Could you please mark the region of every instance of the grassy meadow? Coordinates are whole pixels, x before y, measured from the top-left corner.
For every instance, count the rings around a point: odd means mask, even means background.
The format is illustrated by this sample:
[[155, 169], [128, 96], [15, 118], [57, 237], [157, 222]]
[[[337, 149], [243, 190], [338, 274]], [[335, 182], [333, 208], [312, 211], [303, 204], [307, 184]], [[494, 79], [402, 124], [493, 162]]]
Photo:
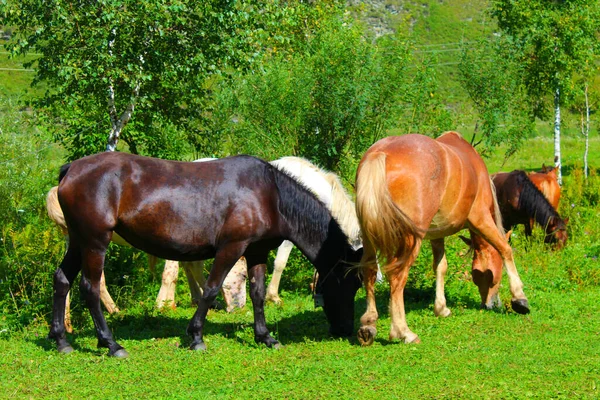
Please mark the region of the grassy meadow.
[[[471, 255], [458, 237], [448, 238], [446, 248], [449, 266], [446, 282], [446, 298], [453, 315], [445, 319], [434, 317], [435, 278], [431, 266], [431, 249], [426, 243], [410, 274], [405, 296], [408, 324], [423, 342], [413, 346], [388, 341], [390, 322], [387, 306], [389, 291], [387, 282], [376, 287], [379, 315], [377, 339], [372, 347], [361, 348], [355, 337], [341, 339], [329, 337], [324, 312], [314, 309], [309, 289], [312, 267], [295, 249], [282, 281], [282, 305], [267, 304], [265, 311], [269, 330], [284, 346], [278, 351], [254, 344], [251, 304], [227, 314], [224, 310], [209, 310], [205, 332], [206, 352], [189, 352], [190, 339], [184, 331], [195, 310], [190, 305], [186, 280], [182, 271], [177, 287], [177, 310], [156, 310], [153, 303], [160, 285], [160, 269], [155, 276], [147, 270], [145, 254], [112, 246], [106, 264], [107, 286], [122, 312], [106, 317], [117, 341], [131, 353], [129, 359], [108, 358], [106, 349], [97, 349], [94, 326], [75, 289], [72, 298], [74, 333], [67, 336], [76, 351], [68, 355], [57, 354], [54, 343], [46, 338], [51, 317], [52, 275], [64, 252], [64, 239], [44, 214], [45, 195], [55, 181], [65, 153], [29, 115], [17, 100], [26, 100], [42, 89], [24, 91], [32, 76], [29, 72], [16, 72], [25, 60], [9, 60], [0, 52], [0, 89], [0, 209], [4, 223], [0, 227], [0, 324], [0, 398], [198, 398], [300, 399], [357, 398], [487, 398], [600, 398], [600, 138], [594, 129], [590, 142], [591, 176], [586, 180], [582, 174], [583, 140], [567, 127], [562, 143], [564, 186], [559, 214], [569, 218], [569, 240], [564, 250], [556, 251], [544, 244], [539, 227], [531, 240], [525, 240], [522, 226], [514, 232], [511, 244], [532, 312], [525, 316], [512, 312], [506, 276], [500, 291], [503, 307], [494, 311], [479, 310], [479, 294], [470, 277]], [[501, 147], [486, 160], [490, 172], [518, 169], [533, 170], [552, 163], [553, 145], [548, 125], [539, 129], [541, 137], [528, 139], [521, 149], [507, 160]], [[440, 29], [445, 13], [431, 0], [429, 12], [437, 18], [414, 27], [437, 43], [456, 42], [460, 32]], [[355, 329], [366, 306], [362, 288], [356, 298]], [[455, 52], [439, 53], [440, 63], [450, 63]], [[460, 10], [467, 10], [474, 1], [460, 1]], [[456, 127], [468, 137], [468, 128]]]
[[[410, 327], [423, 341], [417, 346], [389, 342], [388, 287], [385, 283], [377, 287], [379, 313], [378, 336], [373, 347], [361, 348], [355, 338], [343, 339], [329, 338], [324, 312], [314, 309], [308, 288], [312, 266], [296, 253], [282, 285], [283, 305], [266, 305], [267, 326], [284, 347], [277, 351], [254, 344], [251, 305], [229, 314], [222, 310], [211, 310], [208, 315], [205, 338], [208, 349], [204, 354], [187, 350], [190, 340], [184, 332], [195, 309], [189, 306], [185, 278], [181, 275], [177, 291], [178, 309], [158, 311], [152, 305], [161, 281], [144, 269], [145, 255], [112, 247], [112, 264], [107, 265], [109, 288], [123, 312], [107, 318], [117, 340], [130, 352], [130, 359], [119, 360], [106, 357], [106, 349], [97, 349], [94, 328], [88, 313], [74, 294], [75, 333], [69, 337], [76, 351], [68, 356], [56, 353], [54, 343], [47, 340], [49, 307], [42, 304], [36, 312], [21, 311], [18, 317], [4, 315], [0, 321], [0, 391], [4, 398], [127, 398], [143, 396], [151, 398], [354, 398], [360, 396], [390, 398], [598, 398], [600, 379], [600, 212], [597, 205], [600, 183], [596, 169], [586, 185], [578, 167], [582, 147], [578, 138], [564, 138], [565, 176], [561, 214], [570, 218], [568, 245], [561, 251], [555, 251], [543, 244], [539, 229], [532, 241], [525, 241], [522, 229], [518, 229], [512, 239], [515, 256], [532, 312], [525, 316], [512, 313], [506, 277], [500, 292], [505, 307], [492, 312], [480, 310], [478, 291], [470, 281], [470, 254], [457, 237], [448, 238], [447, 253], [450, 265], [445, 293], [453, 315], [443, 320], [433, 315], [434, 283], [429, 246], [425, 245], [410, 275], [406, 291], [407, 319]], [[31, 274], [40, 261], [28, 261], [25, 241], [30, 240], [50, 266], [59, 263], [63, 249], [62, 237], [48, 224], [40, 206], [37, 223], [47, 225], [48, 233], [41, 239], [3, 229], [3, 251], [8, 255], [7, 242], [22, 249], [21, 274]], [[529, 140], [522, 150], [503, 164], [501, 148], [488, 162], [490, 171], [539, 168], [552, 153], [551, 140], [539, 138]], [[47, 179], [47, 187], [35, 195], [40, 201], [55, 178], [58, 149], [51, 149], [39, 162], [49, 168], [35, 180]], [[600, 140], [596, 136], [592, 142], [591, 164], [598, 168]], [[365, 306], [363, 289], [356, 298], [356, 326]], [[41, 290], [48, 291], [51, 280], [50, 273], [35, 279]], [[16, 317], [20, 324], [9, 324]]]

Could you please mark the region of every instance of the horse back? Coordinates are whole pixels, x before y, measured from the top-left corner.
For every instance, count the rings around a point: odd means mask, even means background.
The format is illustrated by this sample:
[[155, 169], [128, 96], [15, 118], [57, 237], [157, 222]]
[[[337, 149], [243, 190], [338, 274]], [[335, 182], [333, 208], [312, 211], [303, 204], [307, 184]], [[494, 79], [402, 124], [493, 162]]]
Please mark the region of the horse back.
[[558, 207], [560, 199], [560, 187], [557, 181], [556, 174], [554, 168], [550, 172], [546, 173], [537, 173], [535, 172], [528, 175], [533, 184], [537, 187], [548, 200], [549, 202], [555, 210], [558, 210]]
[[268, 171], [268, 163], [255, 158], [244, 156], [227, 158], [203, 163], [191, 163], [162, 160], [123, 153], [102, 153], [74, 161], [59, 186], [59, 197], [70, 231], [82, 238], [110, 236], [113, 231], [117, 233], [133, 246], [160, 257], [177, 260], [188, 260], [209, 258], [213, 256], [216, 248], [223, 242], [250, 240], [254, 237], [268, 236], [268, 230], [277, 225], [275, 190]]

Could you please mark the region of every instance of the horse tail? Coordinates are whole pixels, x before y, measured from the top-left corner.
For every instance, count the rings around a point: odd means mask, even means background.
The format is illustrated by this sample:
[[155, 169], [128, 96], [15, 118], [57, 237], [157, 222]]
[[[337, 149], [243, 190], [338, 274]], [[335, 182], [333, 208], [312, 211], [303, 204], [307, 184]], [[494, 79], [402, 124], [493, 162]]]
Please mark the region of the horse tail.
[[67, 173], [71, 165], [71, 163], [66, 163], [68, 164], [64, 164], [60, 169], [58, 182], [60, 183], [64, 177]]
[[[420, 231], [413, 222], [394, 202], [387, 186], [386, 171], [386, 154], [381, 152], [368, 154], [361, 163], [357, 176], [356, 187], [357, 193], [356, 210], [363, 237], [363, 243], [374, 249], [379, 251], [379, 260], [381, 265], [387, 265], [385, 272], [401, 267], [412, 254], [416, 246], [418, 237], [422, 236]], [[361, 265], [365, 268], [373, 269], [377, 268], [374, 260], [362, 258]], [[364, 251], [367, 257], [370, 252]]]
[[494, 184], [491, 175], [489, 181], [491, 189], [493, 201], [493, 215], [496, 226], [502, 237], [505, 237], [505, 230], [503, 226], [502, 220], [502, 216], [500, 211], [495, 184]]
[[58, 200], [58, 186], [53, 186], [50, 190], [47, 195], [46, 200], [46, 206], [48, 215], [51, 220], [58, 225], [64, 235], [68, 234], [67, 226], [62, 209]]

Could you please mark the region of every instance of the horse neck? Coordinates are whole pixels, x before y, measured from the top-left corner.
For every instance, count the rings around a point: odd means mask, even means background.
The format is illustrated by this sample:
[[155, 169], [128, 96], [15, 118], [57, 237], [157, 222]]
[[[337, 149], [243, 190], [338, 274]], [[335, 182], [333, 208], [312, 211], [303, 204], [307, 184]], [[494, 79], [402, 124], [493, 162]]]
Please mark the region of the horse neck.
[[522, 189], [519, 198], [519, 208], [527, 214], [535, 219], [535, 221], [543, 227], [547, 233], [554, 230], [558, 227], [564, 226], [564, 222], [545, 196], [542, 193], [524, 173], [518, 175], [518, 180], [520, 181]]
[[311, 192], [285, 173], [275, 169], [275, 181], [279, 196], [279, 211], [286, 238], [294, 243], [318, 270], [332, 267], [335, 262], [344, 256], [344, 253], [351, 250], [348, 240], [339, 225], [325, 205], [314, 196]]
[[343, 232], [349, 239], [351, 245], [356, 249], [362, 246], [360, 228], [356, 214], [355, 205], [339, 180], [338, 176], [333, 173], [322, 169], [303, 158], [297, 157], [283, 157], [270, 163], [279, 169], [287, 173], [303, 184], [323, 202], [328, 208], [333, 216], [340, 225]]

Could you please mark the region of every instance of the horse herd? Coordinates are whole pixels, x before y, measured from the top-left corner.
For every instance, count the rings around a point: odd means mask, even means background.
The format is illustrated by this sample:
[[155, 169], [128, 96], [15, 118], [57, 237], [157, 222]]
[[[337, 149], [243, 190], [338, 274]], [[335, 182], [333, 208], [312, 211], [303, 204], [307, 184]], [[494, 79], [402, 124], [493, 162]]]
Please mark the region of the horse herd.
[[[58, 187], [51, 190], [47, 197], [48, 214], [69, 236], [67, 252], [54, 275], [53, 314], [49, 337], [55, 340], [59, 352], [68, 353], [74, 350], [66, 339], [68, 324], [68, 292], [81, 270], [80, 291], [92, 316], [100, 347], [108, 347], [110, 356], [127, 357], [127, 351], [115, 341], [102, 312], [100, 299], [111, 312], [117, 308], [105, 288], [103, 272], [105, 254], [110, 241], [130, 245], [151, 255], [151, 263], [158, 257], [167, 261], [157, 305], [174, 304], [174, 288], [179, 262], [183, 265], [197, 309], [186, 330], [192, 338], [191, 350], [206, 350], [202, 335], [207, 313], [222, 287], [228, 309], [245, 301], [245, 279], [247, 275], [254, 314], [254, 341], [273, 347], [280, 347], [265, 325], [264, 305], [266, 298], [277, 301], [279, 279], [292, 246], [297, 246], [319, 273], [316, 286], [321, 294], [331, 335], [350, 336], [354, 331], [354, 297], [361, 284], [366, 288], [367, 308], [361, 319], [357, 337], [361, 345], [371, 345], [376, 337], [377, 312], [374, 291], [379, 266], [390, 282], [390, 337], [408, 343], [421, 341], [406, 323], [403, 293], [409, 271], [425, 239], [431, 241], [436, 279], [435, 315], [443, 317], [450, 316], [444, 293], [444, 279], [447, 267], [443, 238], [468, 228], [471, 238], [460, 237], [473, 249], [472, 278], [479, 289], [482, 307], [491, 308], [499, 304], [498, 293], [503, 265], [508, 275], [513, 310], [524, 315], [530, 311], [505, 230], [523, 223], [529, 236], [534, 220], [545, 229], [546, 240], [562, 247], [567, 239], [566, 223], [556, 211], [560, 195], [554, 169], [528, 175], [519, 170], [490, 176], [483, 161], [473, 147], [456, 132], [448, 132], [435, 139], [416, 134], [390, 137], [378, 141], [365, 153], [357, 169], [355, 206], [335, 175], [328, 173], [301, 159], [289, 157], [269, 163], [251, 156], [237, 156], [199, 162], [178, 162], [112, 152], [85, 157], [61, 167]], [[265, 289], [268, 253], [279, 247], [269, 291]], [[205, 280], [202, 260], [214, 258], [213, 266]]]

